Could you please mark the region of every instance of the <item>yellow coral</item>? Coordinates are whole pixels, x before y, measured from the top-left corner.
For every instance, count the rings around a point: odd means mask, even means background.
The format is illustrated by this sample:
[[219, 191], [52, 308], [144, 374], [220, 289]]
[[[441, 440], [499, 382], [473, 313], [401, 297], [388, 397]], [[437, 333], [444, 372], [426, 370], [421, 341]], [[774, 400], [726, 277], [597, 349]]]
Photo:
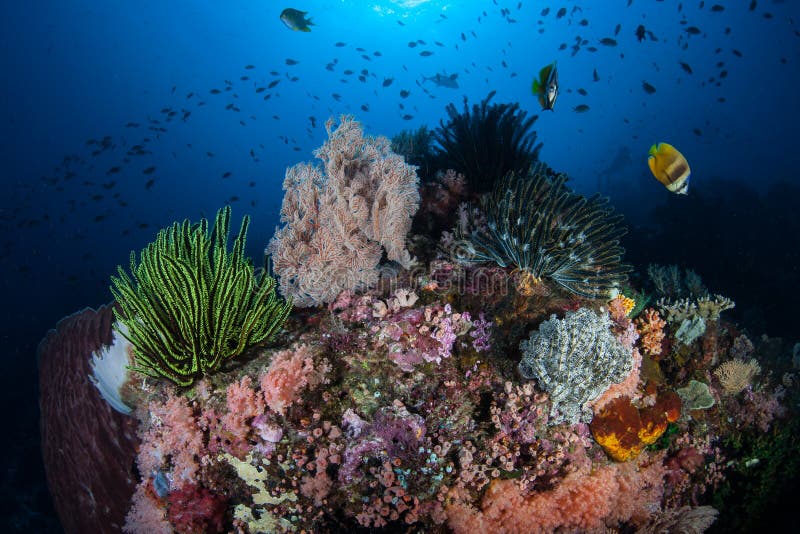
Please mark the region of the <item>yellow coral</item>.
[[620, 293], [613, 298], [609, 303], [609, 310], [618, 310], [623, 313], [624, 316], [628, 316], [635, 306], [635, 300], [631, 298], [625, 296]]

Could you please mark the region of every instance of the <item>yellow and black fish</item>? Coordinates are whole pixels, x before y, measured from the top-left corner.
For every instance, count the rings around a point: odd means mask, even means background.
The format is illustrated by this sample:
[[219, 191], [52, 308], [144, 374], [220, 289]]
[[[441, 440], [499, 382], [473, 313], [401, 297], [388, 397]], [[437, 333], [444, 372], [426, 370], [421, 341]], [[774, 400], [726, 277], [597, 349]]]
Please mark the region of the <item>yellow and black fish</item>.
[[553, 110], [558, 94], [558, 75], [555, 61], [553, 63], [541, 69], [538, 79], [536, 78], [533, 80], [532, 89], [533, 94], [536, 95], [539, 102], [543, 110]]
[[307, 12], [306, 12], [291, 8], [285, 8], [280, 15], [280, 20], [290, 29], [294, 31], [309, 32], [312, 30], [308, 26], [314, 25], [310, 18], [306, 18]]
[[678, 194], [687, 194], [691, 171], [688, 163], [685, 157], [676, 149], [672, 145], [662, 142], [652, 145], [649, 151], [648, 164], [651, 171], [655, 178], [667, 188], [671, 192]]

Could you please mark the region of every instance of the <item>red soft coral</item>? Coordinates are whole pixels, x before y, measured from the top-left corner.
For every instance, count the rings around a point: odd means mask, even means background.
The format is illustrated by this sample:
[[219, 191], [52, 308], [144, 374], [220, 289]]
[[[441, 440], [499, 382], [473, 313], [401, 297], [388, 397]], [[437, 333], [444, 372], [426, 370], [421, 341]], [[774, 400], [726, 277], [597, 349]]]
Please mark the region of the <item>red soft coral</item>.
[[171, 524], [179, 534], [207, 533], [211, 534], [222, 532], [224, 528], [224, 520], [227, 503], [225, 497], [193, 484], [186, 484], [178, 490], [171, 492], [168, 498], [169, 506], [168, 516]]

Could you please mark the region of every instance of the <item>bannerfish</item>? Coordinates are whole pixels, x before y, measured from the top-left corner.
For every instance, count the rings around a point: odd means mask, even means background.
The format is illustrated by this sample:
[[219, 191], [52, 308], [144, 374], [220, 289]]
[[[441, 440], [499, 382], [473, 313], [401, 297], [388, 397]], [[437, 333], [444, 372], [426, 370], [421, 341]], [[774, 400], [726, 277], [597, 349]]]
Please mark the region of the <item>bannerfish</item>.
[[556, 65], [556, 61], [540, 70], [539, 77], [533, 80], [532, 89], [533, 94], [536, 95], [539, 102], [543, 110], [552, 110], [558, 95], [558, 75]]
[[690, 167], [685, 157], [676, 149], [672, 145], [662, 142], [652, 145], [649, 151], [648, 164], [651, 171], [655, 178], [667, 188], [671, 192], [678, 194], [687, 194], [690, 175]]
[[309, 32], [311, 31], [309, 26], [314, 25], [311, 21], [311, 19], [305, 17], [306, 12], [291, 8], [285, 8], [280, 15], [280, 20], [290, 29], [294, 31]]

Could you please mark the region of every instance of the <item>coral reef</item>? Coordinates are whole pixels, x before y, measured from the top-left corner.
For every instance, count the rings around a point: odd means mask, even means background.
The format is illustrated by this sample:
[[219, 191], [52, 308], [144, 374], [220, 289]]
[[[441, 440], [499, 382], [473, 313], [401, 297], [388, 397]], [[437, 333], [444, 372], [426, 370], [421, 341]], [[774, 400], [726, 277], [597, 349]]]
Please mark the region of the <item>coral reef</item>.
[[327, 122], [328, 140], [313, 154], [323, 162], [323, 169], [307, 163], [288, 168], [283, 186], [286, 192], [281, 210], [282, 228], [278, 229], [266, 250], [272, 257], [274, 273], [278, 274], [281, 294], [294, 299], [296, 305], [306, 307], [330, 303], [344, 290], [363, 290], [376, 284], [379, 277], [379, 265], [384, 249], [387, 259], [408, 268], [412, 260], [404, 242], [419, 204], [418, 179], [413, 168], [390, 150], [386, 137], [365, 137], [359, 123], [349, 116], [342, 116], [336, 129], [332, 119]]
[[117, 319], [125, 328], [119, 332], [133, 344], [135, 356], [134, 369], [149, 376], [168, 379], [182, 386], [187, 386], [203, 375], [217, 371], [224, 362], [239, 355], [247, 348], [268, 341], [283, 324], [291, 309], [291, 302], [280, 302], [275, 295], [275, 281], [267, 275], [255, 276], [252, 265], [244, 259], [245, 239], [250, 217], [245, 217], [230, 253], [226, 251], [230, 224], [230, 206], [218, 210], [212, 234], [208, 232], [207, 219], [194, 226], [187, 219], [160, 231], [155, 241], [142, 250], [138, 265], [134, 252], [130, 253], [130, 277], [122, 267], [118, 267], [118, 277], [112, 277], [111, 290], [121, 309], [115, 312]]
[[[624, 284], [626, 271], [618, 244], [597, 241], [620, 232], [602, 205], [567, 192], [562, 177], [550, 178], [543, 171], [488, 197], [482, 214], [464, 204], [457, 213], [464, 236], [482, 236], [505, 267], [448, 259], [468, 246], [454, 234], [443, 234], [438, 250], [432, 236], [406, 236], [417, 203], [416, 176], [382, 138], [367, 138], [352, 118], [344, 118], [319, 153], [326, 170], [304, 165], [287, 171], [286, 224], [269, 247], [283, 264], [282, 285], [309, 304], [328, 304], [292, 311], [280, 333], [280, 347], [257, 343], [233, 364], [193, 377], [188, 385], [150, 378], [140, 364], [124, 371], [129, 351], [123, 339], [112, 342], [112, 310], [87, 311], [66, 320], [40, 346], [44, 452], [53, 497], [67, 532], [421, 532], [702, 532], [714, 526], [721, 531], [754, 531], [769, 523], [770, 509], [800, 471], [800, 382], [795, 341], [749, 336], [720, 314], [731, 302], [695, 292], [700, 280], [672, 268], [661, 269], [661, 295], [673, 299], [648, 309], [642, 290]], [[227, 223], [218, 218], [218, 230], [209, 241], [205, 226], [175, 225], [174, 234], [188, 250], [197, 243], [225, 266]], [[591, 256], [593, 268], [572, 279], [552, 276], [560, 267], [536, 266], [546, 246], [563, 248], [563, 262]], [[225, 342], [230, 349], [253, 328], [245, 320], [207, 334], [236, 333]], [[324, 264], [329, 257], [364, 259], [368, 273], [352, 273], [354, 263]], [[455, 195], [434, 199], [444, 213], [455, 205]], [[189, 328], [159, 322], [156, 335], [174, 337], [169, 328]], [[425, 270], [411, 262], [411, 253], [432, 260]], [[242, 260], [243, 231], [232, 255]]]

